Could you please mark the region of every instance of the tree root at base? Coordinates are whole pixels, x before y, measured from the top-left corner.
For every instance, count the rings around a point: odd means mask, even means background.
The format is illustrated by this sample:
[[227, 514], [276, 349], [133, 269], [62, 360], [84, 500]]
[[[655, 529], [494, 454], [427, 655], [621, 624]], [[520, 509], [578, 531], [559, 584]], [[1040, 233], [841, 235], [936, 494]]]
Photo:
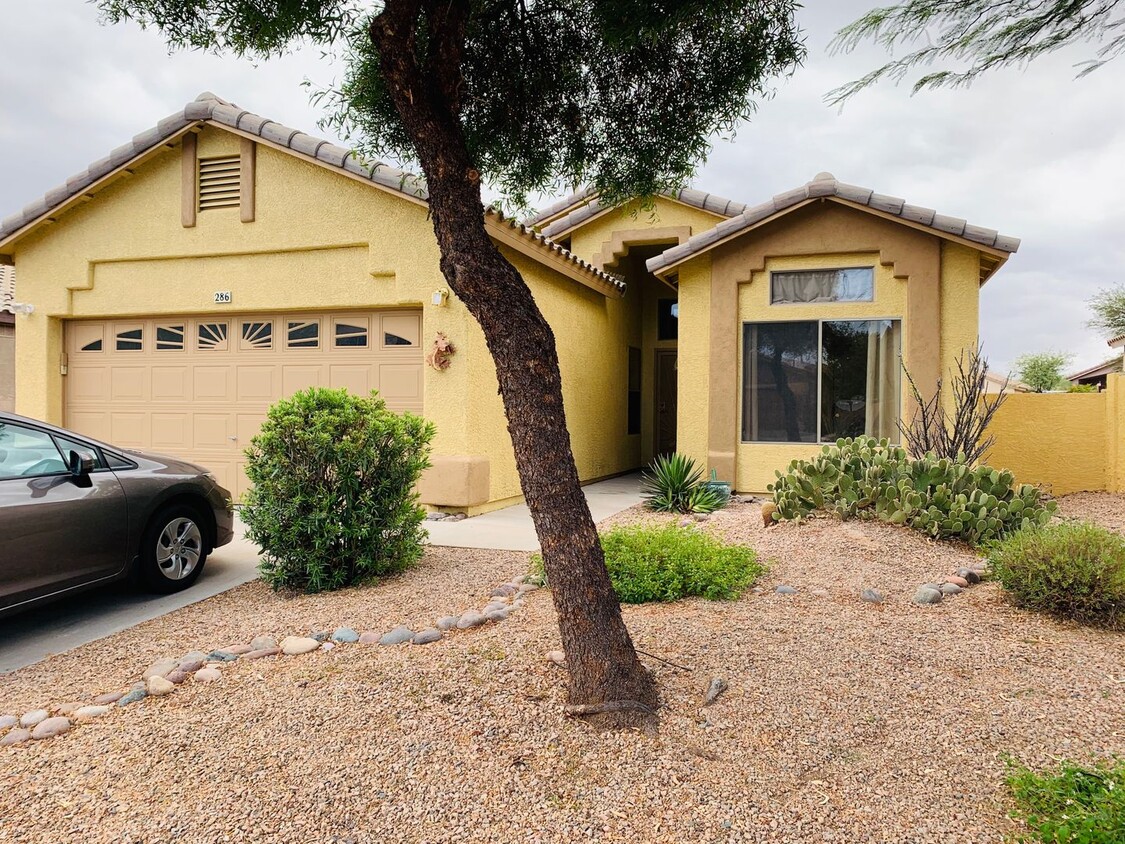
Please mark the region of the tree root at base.
[[594, 704], [572, 704], [564, 705], [563, 712], [568, 717], [579, 717], [625, 711], [639, 711], [651, 715], [656, 715], [655, 710], [642, 702], [633, 700], [617, 700]]

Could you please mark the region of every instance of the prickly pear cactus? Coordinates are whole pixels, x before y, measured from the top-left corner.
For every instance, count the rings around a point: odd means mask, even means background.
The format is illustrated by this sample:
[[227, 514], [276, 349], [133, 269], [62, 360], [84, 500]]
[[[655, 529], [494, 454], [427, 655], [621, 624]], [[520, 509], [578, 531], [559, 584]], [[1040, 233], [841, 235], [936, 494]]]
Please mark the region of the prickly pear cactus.
[[816, 511], [829, 511], [843, 518], [873, 518], [890, 523], [907, 525], [938, 539], [959, 539], [974, 544], [982, 544], [1024, 528], [1046, 524], [1056, 510], [1055, 502], [1044, 502], [1037, 487], [1016, 483], [1011, 472], [930, 455], [910, 460], [905, 450], [884, 440], [864, 437], [841, 439], [833, 445], [825, 445], [812, 460], [794, 460], [769, 488], [776, 505], [774, 520], [802, 518]]

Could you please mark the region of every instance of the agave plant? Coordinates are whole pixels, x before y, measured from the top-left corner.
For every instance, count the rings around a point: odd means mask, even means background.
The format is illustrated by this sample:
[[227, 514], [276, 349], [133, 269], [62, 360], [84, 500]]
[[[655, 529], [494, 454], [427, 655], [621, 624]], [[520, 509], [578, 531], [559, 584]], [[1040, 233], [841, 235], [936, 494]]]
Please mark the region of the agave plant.
[[682, 454], [675, 453], [657, 457], [642, 475], [642, 496], [650, 509], [662, 512], [710, 512], [722, 506], [721, 496], [702, 483], [703, 473], [692, 458]]

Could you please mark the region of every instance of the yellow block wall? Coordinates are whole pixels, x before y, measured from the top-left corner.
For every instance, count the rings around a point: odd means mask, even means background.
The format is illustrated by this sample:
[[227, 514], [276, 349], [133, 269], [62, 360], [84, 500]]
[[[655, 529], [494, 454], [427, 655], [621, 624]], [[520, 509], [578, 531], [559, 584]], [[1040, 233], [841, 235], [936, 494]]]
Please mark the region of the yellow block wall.
[[[320, 309], [422, 307], [422, 345], [427, 349], [438, 331], [444, 332], [459, 350], [447, 371], [424, 370], [424, 415], [437, 425], [434, 456], [489, 456], [492, 500], [519, 495], [519, 486], [494, 372], [479, 326], [454, 296], [444, 308], [430, 305], [432, 291], [446, 286], [439, 269], [438, 249], [425, 206], [259, 143], [257, 151], [256, 221], [242, 224], [238, 208], [204, 210], [190, 229], [181, 225], [181, 148], [165, 151], [79, 205], [17, 243], [14, 250], [22, 300], [35, 304], [35, 313], [20, 320], [16, 343], [17, 412], [58, 424], [63, 424], [63, 377], [60, 372], [64, 319], [211, 313], [237, 308], [240, 312]], [[522, 255], [510, 252], [556, 332], [573, 442], [581, 477], [587, 480], [638, 466], [636, 439], [624, 436], [627, 393], [626, 339], [631, 301], [609, 299]], [[208, 126], [199, 135], [199, 157], [238, 154], [240, 137]], [[234, 300], [228, 307], [212, 304], [214, 290], [233, 290]]]
[[1108, 376], [1106, 391], [1099, 393], [1010, 394], [997, 413], [988, 432], [996, 440], [985, 460], [991, 465], [1010, 469], [1019, 481], [1041, 485], [1056, 496], [1081, 491], [1125, 492], [1125, 375], [1116, 374]]
[[[764, 271], [753, 272], [750, 284], [742, 284], [739, 288], [739, 322], [753, 322], [831, 319], [898, 319], [903, 321], [902, 330], [904, 359], [909, 367], [905, 341], [906, 281], [894, 278], [891, 268], [880, 264], [878, 253], [842, 253], [824, 255], [769, 259]], [[874, 300], [870, 302], [823, 303], [770, 305], [769, 272], [873, 266], [875, 278]], [[739, 442], [737, 449], [735, 488], [741, 491], [761, 492], [775, 480], [775, 470], [784, 470], [793, 459], [809, 459], [820, 450], [820, 443], [753, 443]], [[738, 384], [742, 385], [742, 339], [740, 335], [738, 342]], [[741, 406], [739, 414], [741, 434]]]

